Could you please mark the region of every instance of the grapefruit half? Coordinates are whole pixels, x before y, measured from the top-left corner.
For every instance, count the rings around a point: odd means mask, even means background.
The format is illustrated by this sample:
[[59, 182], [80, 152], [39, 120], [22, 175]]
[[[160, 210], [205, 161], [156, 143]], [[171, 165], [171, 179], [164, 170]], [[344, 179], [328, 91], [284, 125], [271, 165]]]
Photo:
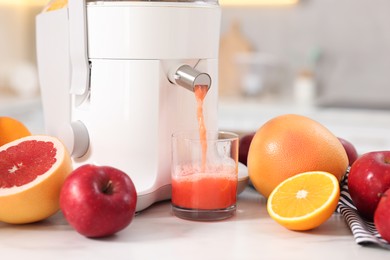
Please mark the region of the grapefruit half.
[[56, 213], [59, 209], [59, 197], [61, 188], [66, 178], [72, 171], [72, 165], [70, 156], [64, 145], [55, 137], [40, 135], [34, 135], [25, 137], [15, 140], [0, 147], [0, 221], [15, 224], [20, 224], [36, 222], [44, 219]]

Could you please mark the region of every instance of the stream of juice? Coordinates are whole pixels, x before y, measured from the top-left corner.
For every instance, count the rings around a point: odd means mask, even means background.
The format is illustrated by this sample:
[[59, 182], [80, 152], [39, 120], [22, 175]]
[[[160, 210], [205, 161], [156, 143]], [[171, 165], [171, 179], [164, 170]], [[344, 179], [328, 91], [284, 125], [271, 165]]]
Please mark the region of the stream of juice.
[[208, 86], [206, 85], [198, 85], [194, 87], [194, 90], [195, 96], [197, 103], [197, 116], [199, 128], [199, 134], [202, 150], [202, 160], [201, 164], [202, 168], [202, 172], [204, 172], [206, 164], [207, 144], [207, 131], [204, 120], [203, 107], [204, 99], [206, 95], [208, 90]]

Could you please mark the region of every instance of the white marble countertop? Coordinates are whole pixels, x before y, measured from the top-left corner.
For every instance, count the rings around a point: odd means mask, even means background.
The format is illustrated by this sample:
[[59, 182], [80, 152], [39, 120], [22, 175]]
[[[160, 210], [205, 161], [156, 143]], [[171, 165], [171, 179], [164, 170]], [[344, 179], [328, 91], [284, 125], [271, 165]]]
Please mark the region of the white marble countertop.
[[61, 213], [55, 215], [40, 223], [16, 226], [0, 223], [0, 250], [2, 258], [21, 259], [78, 259], [224, 259], [324, 259], [389, 259], [390, 251], [375, 247], [364, 247], [356, 244], [350, 231], [341, 215], [336, 213], [326, 222], [318, 228], [307, 232], [296, 232], [288, 230], [276, 223], [267, 215], [265, 199], [252, 189], [248, 187], [238, 198], [238, 209], [236, 215], [228, 220], [216, 222], [198, 222], [183, 220], [172, 215], [169, 201], [153, 205], [136, 216], [130, 226], [113, 236], [103, 239], [89, 239], [80, 235], [67, 224]]
[[[217, 222], [196, 222], [179, 219], [172, 215], [169, 201], [156, 204], [137, 215], [131, 225], [116, 235], [105, 239], [88, 239], [80, 235], [67, 224], [61, 212], [40, 223], [16, 226], [0, 223], [0, 250], [2, 258], [23, 259], [104, 259], [301, 259], [355, 259], [386, 259], [390, 257], [390, 251], [375, 247], [363, 247], [356, 244], [350, 230], [342, 217], [336, 213], [325, 223], [318, 228], [307, 232], [299, 232], [289, 231], [272, 220], [266, 211], [265, 199], [249, 187], [238, 197], [238, 208], [236, 216], [228, 220]], [[331, 109], [317, 110], [302, 110], [281, 105], [276, 107], [265, 104], [246, 102], [229, 102], [221, 101], [220, 108], [220, 128], [244, 132], [254, 130], [265, 121], [278, 114], [289, 112], [300, 112], [313, 117], [324, 123], [337, 133], [355, 140], [359, 150], [390, 148], [390, 142], [385, 135], [390, 129], [390, 112], [382, 111], [355, 111]], [[1, 115], [13, 116], [21, 120], [35, 133], [41, 133], [43, 129], [43, 122], [39, 100], [31, 100], [20, 104], [0, 102]]]

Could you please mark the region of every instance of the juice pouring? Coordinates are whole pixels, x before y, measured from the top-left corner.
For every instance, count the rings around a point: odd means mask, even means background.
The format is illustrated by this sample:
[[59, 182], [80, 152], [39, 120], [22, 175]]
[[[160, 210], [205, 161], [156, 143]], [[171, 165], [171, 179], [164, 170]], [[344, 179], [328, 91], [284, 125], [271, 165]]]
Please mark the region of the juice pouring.
[[[203, 102], [207, 93], [207, 86], [198, 85], [194, 89], [195, 97], [197, 101], [197, 117], [199, 125], [199, 130], [191, 136], [183, 136], [183, 133], [174, 135], [173, 140], [173, 153], [174, 157], [172, 177], [172, 201], [174, 213], [180, 217], [207, 220], [221, 219], [232, 216], [235, 209], [237, 186], [237, 176], [238, 138], [235, 134], [225, 133], [211, 133], [207, 131], [204, 121], [203, 108]], [[218, 212], [223, 210], [223, 215]], [[211, 215], [207, 215], [210, 210]]]
[[203, 112], [203, 105], [204, 99], [206, 96], [208, 90], [208, 86], [200, 85], [196, 86], [195, 85], [194, 91], [197, 103], [197, 116], [199, 127], [199, 136], [202, 148], [202, 171], [206, 170], [205, 169], [206, 164], [207, 142], [207, 129], [206, 129], [204, 117]]

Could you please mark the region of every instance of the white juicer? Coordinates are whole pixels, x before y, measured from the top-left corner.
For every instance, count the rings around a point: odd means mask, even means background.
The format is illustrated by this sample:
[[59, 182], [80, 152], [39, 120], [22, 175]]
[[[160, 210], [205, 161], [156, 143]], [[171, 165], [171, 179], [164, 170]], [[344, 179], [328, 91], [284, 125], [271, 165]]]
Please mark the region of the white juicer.
[[36, 18], [37, 58], [46, 133], [57, 137], [62, 140], [72, 155], [75, 167], [89, 163], [112, 166], [126, 172], [134, 182], [138, 193], [137, 211], [143, 210], [155, 202], [170, 198], [171, 190], [170, 184], [171, 136], [174, 131], [198, 128], [196, 112], [197, 106], [195, 96], [192, 90], [195, 85], [206, 85], [210, 87], [204, 102], [205, 123], [209, 130], [217, 130], [218, 76], [218, 57], [219, 35], [221, 12], [217, 1], [113, 1], [69, 0], [67, 6], [57, 10], [41, 12]]

